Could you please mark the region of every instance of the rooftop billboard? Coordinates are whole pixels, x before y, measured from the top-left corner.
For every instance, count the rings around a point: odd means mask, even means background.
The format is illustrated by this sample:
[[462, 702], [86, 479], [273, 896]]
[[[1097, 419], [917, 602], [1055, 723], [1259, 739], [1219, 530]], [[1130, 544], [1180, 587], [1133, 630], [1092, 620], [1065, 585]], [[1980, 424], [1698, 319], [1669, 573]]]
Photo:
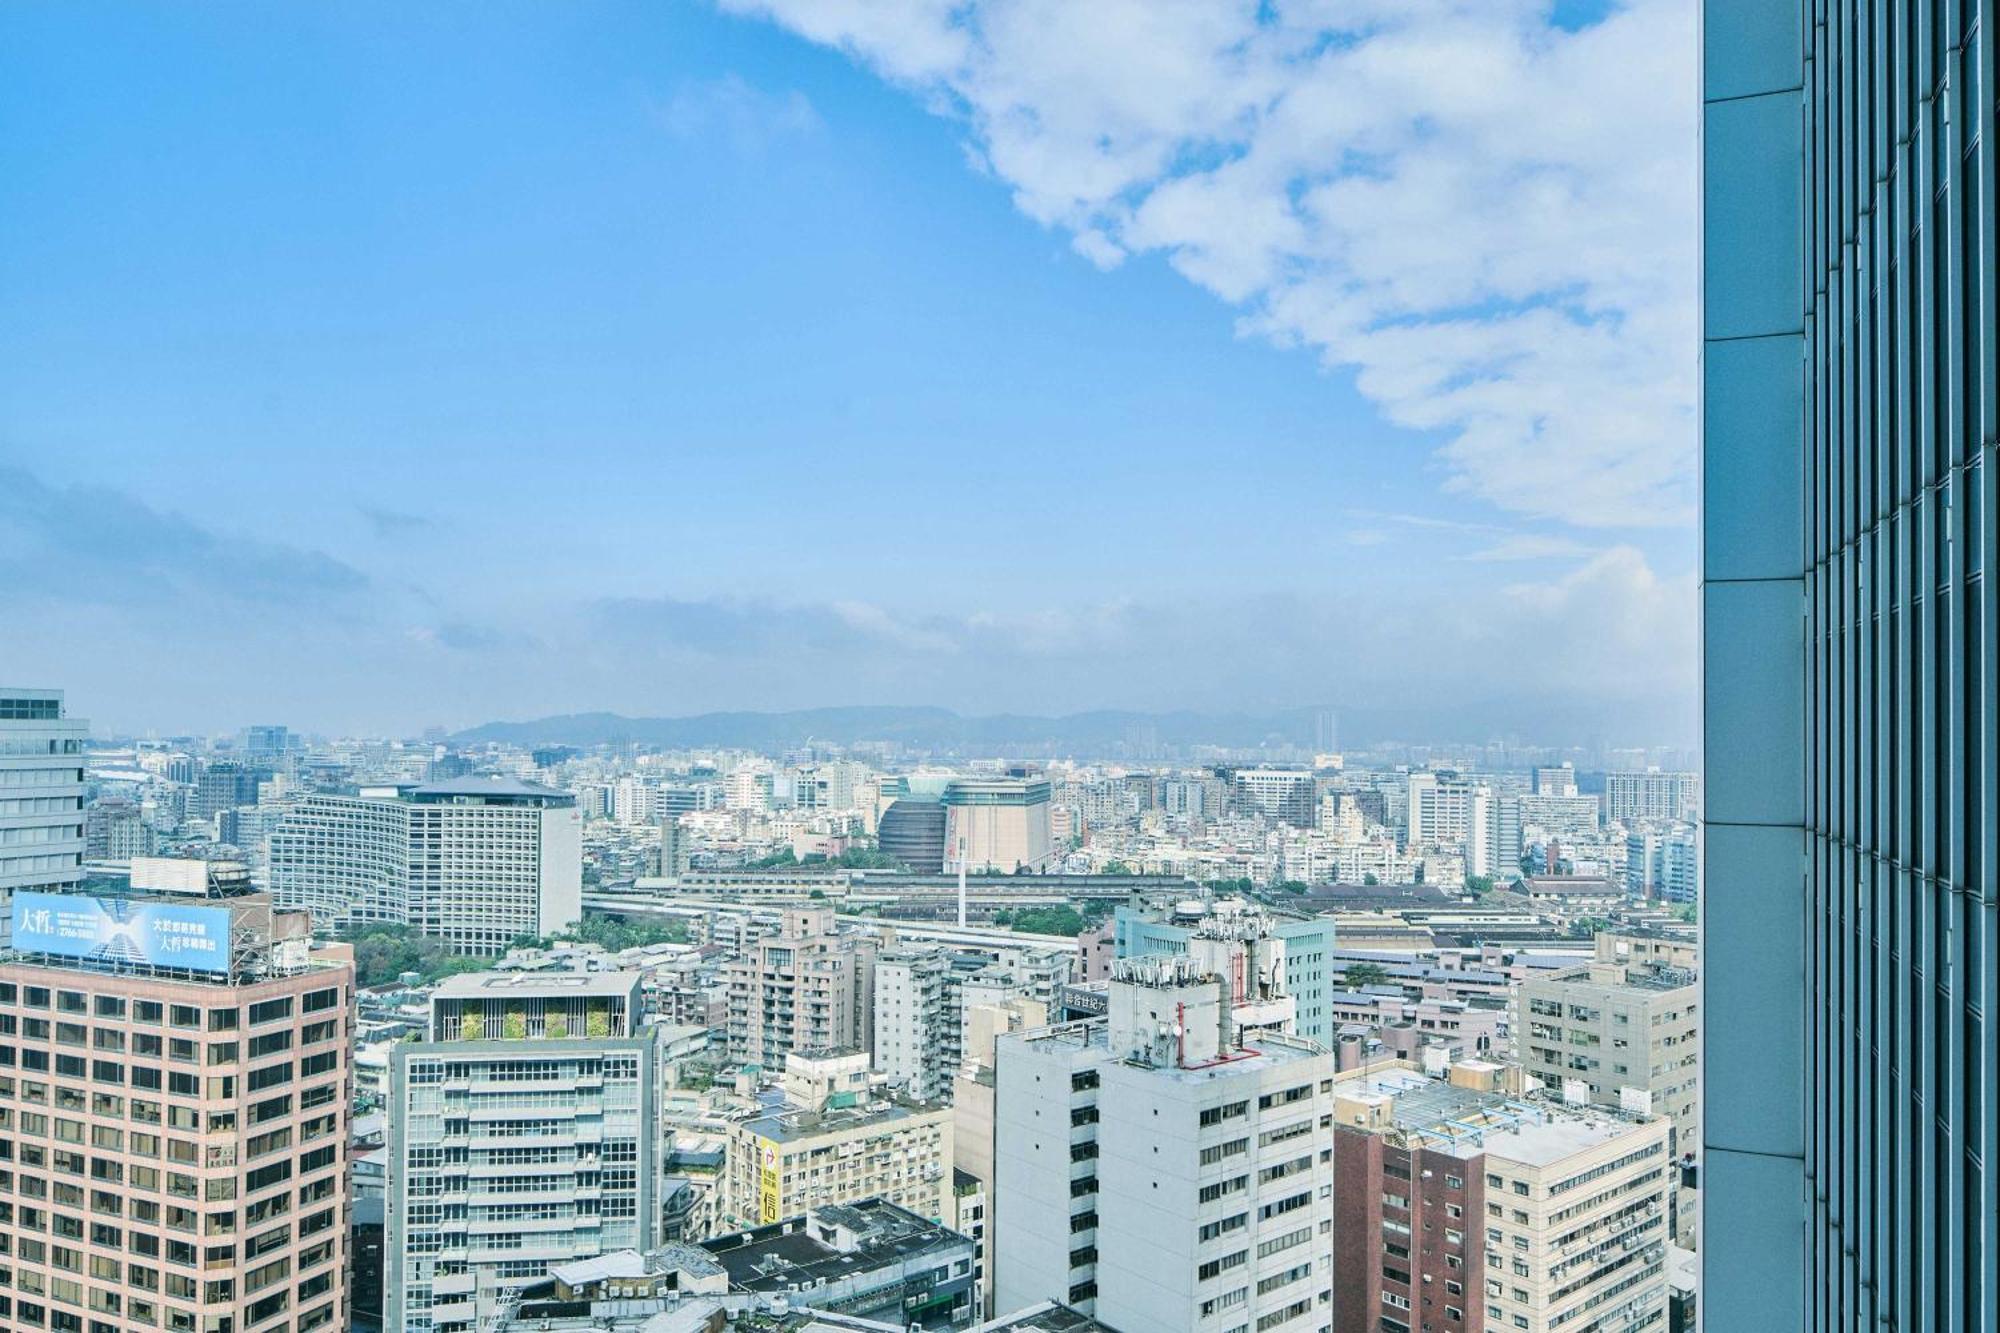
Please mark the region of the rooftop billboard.
[[228, 908], [16, 891], [11, 903], [12, 943], [16, 950], [64, 957], [219, 973], [228, 973], [231, 912]]

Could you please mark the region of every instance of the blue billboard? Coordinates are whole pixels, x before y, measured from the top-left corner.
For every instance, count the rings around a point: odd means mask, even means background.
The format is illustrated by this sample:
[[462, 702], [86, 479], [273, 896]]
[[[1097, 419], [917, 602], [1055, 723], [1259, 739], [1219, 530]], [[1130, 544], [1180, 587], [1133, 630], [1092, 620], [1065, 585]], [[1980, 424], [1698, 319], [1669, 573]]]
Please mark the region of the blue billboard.
[[15, 950], [73, 958], [222, 973], [228, 973], [231, 912], [226, 908], [16, 891], [11, 903], [12, 943]]

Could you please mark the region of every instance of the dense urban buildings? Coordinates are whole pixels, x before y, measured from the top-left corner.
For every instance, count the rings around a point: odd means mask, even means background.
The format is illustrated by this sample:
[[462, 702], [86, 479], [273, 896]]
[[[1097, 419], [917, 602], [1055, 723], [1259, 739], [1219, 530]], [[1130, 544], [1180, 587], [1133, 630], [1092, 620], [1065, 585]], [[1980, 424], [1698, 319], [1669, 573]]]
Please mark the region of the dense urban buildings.
[[[1091, 761], [861, 762], [818, 747], [788, 755], [328, 740], [287, 730], [250, 755], [237, 737], [81, 745], [83, 821], [94, 893], [132, 873], [147, 891], [283, 899], [298, 945], [349, 933], [369, 984], [355, 991], [343, 1244], [352, 1270], [347, 1323], [428, 1333], [645, 1326], [657, 1317], [785, 1328], [777, 1296], [825, 1321], [898, 1315], [894, 1326], [1320, 1330], [1365, 1307], [1385, 1327], [1644, 1328], [1690, 1308], [1702, 1155], [1691, 1085], [1699, 1009], [1687, 985], [1698, 966], [1685, 820], [1604, 814], [1605, 770], [1528, 754], [1328, 755], [1184, 767]], [[1469, 1123], [1492, 1170], [1388, 1190], [1408, 1143], [1436, 1135], [1464, 1160]], [[1337, 1159], [1335, 1109], [1357, 1084], [1402, 1108]], [[884, 850], [896, 808], [921, 809], [940, 869], [916, 873]], [[1563, 1174], [1622, 1133], [1649, 1145], [1593, 1190]], [[228, 763], [245, 783], [220, 810], [194, 815], [201, 778]], [[1395, 1197], [1431, 1220], [1436, 1239], [1397, 1255]], [[1380, 1261], [1373, 1286], [1336, 1270], [1355, 1235]], [[1498, 1178], [1511, 1199], [1482, 1229], [1458, 1226]], [[1683, 755], [1632, 752], [1620, 771], [1684, 772]], [[536, 929], [549, 902], [577, 903], [573, 929]], [[64, 1322], [55, 1274], [24, 1298]], [[1017, 854], [1047, 816], [1044, 863]], [[551, 847], [572, 874], [547, 881]]]
[[346, 1328], [348, 1072], [353, 973], [345, 948], [314, 949], [304, 915], [273, 910], [269, 896], [252, 892], [240, 865], [141, 860], [120, 898], [18, 890], [11, 901], [13, 952], [0, 961], [0, 1117], [12, 1199], [0, 1212], [8, 1279], [0, 1296], [0, 1320], [15, 1328], [241, 1330], [245, 1333]]
[[1704, 39], [1703, 567], [1707, 995], [1703, 1267], [1710, 1327], [1962, 1329], [2000, 1327], [2000, 1197], [1996, 1197], [1995, 764], [1996, 407], [1995, 12], [1991, 3], [1869, 8], [1745, 0], [1708, 7]]
[[649, 1248], [660, 1242], [660, 1145], [657, 1131], [658, 1045], [643, 1023], [639, 976], [629, 973], [557, 974], [486, 972], [452, 978], [433, 991], [426, 1039], [394, 1046], [391, 1067], [386, 1253], [386, 1327], [412, 1333], [471, 1333], [507, 1307], [521, 1287], [546, 1275], [550, 1264], [620, 1250]]
[[[1601, 934], [1596, 959], [1580, 967], [1550, 970], [1524, 981], [1516, 991], [1513, 1021], [1517, 1058], [1526, 1071], [1554, 1090], [1581, 1089], [1590, 1102], [1668, 1117], [1672, 1130], [1669, 1146], [1677, 1158], [1699, 1144], [1700, 986], [1695, 969], [1632, 957], [1628, 944], [1617, 935]], [[1692, 1208], [1684, 1217], [1676, 1195], [1673, 1236], [1680, 1245], [1692, 1240]]]

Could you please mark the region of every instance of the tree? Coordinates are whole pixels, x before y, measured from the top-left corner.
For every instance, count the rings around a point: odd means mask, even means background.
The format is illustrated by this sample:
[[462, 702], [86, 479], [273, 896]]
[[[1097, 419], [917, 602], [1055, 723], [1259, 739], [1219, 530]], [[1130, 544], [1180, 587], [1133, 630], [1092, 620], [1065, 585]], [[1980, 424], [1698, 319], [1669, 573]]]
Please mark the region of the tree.
[[1106, 863], [1101, 872], [1106, 875], [1123, 876], [1131, 876], [1136, 873], [1131, 866], [1121, 860], [1113, 860]]
[[1385, 984], [1388, 980], [1388, 974], [1385, 968], [1379, 964], [1363, 962], [1349, 965], [1346, 969], [1345, 976], [1349, 986], [1355, 988]]
[[663, 943], [686, 943], [689, 937], [686, 921], [675, 918], [639, 922], [625, 921], [606, 915], [586, 915], [575, 925], [558, 935], [556, 939], [570, 942], [595, 944], [611, 952]]
[[1464, 883], [1465, 890], [1476, 898], [1492, 891], [1496, 885], [1492, 876], [1467, 876]]
[[1581, 917], [1571, 924], [1569, 933], [1572, 938], [1581, 939], [1593, 938], [1596, 934], [1609, 928], [1609, 922], [1603, 918], [1593, 917]]
[[404, 973], [415, 973], [420, 984], [428, 984], [462, 972], [482, 970], [489, 965], [486, 959], [452, 953], [442, 941], [427, 937], [409, 926], [387, 923], [371, 923], [350, 928], [345, 937], [354, 948], [357, 986], [374, 987], [395, 983]]
[[1088, 924], [1078, 910], [1066, 905], [1046, 907], [1023, 907], [1006, 914], [1008, 919], [1001, 922], [1002, 913], [995, 913], [995, 922], [1024, 933], [1074, 937], [1082, 933]]
[[1306, 894], [1309, 890], [1309, 885], [1302, 881], [1296, 880], [1283, 880], [1274, 885], [1274, 890], [1294, 894]]
[[1698, 909], [1695, 903], [1690, 902], [1677, 905], [1672, 911], [1676, 919], [1688, 924], [1695, 924], [1698, 919]]
[[1380, 883], [1378, 876], [1372, 872], [1365, 872], [1363, 882], [1365, 886], [1376, 886]]

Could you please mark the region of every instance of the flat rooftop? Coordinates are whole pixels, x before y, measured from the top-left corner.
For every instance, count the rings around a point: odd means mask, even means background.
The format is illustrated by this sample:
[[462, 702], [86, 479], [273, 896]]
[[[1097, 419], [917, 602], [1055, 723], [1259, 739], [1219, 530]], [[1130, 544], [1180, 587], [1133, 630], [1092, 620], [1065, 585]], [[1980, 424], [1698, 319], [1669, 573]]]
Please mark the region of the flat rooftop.
[[516, 779], [499, 777], [465, 777], [415, 787], [411, 791], [412, 799], [419, 802], [465, 796], [508, 798], [558, 799], [564, 802], [574, 802], [574, 793]]
[[1064, 1305], [1049, 1302], [1042, 1305], [1029, 1307], [976, 1326], [970, 1333], [1118, 1333], [1113, 1328]]
[[439, 982], [431, 994], [438, 999], [474, 999], [478, 998], [582, 996], [616, 998], [629, 996], [641, 975], [634, 972], [474, 972], [455, 975]]
[[852, 1107], [842, 1107], [813, 1110], [790, 1106], [761, 1113], [742, 1122], [750, 1131], [774, 1142], [785, 1143], [810, 1139], [822, 1134], [910, 1119], [919, 1113], [915, 1109], [896, 1102], [875, 1102]]
[[[821, 1207], [807, 1216], [749, 1233], [749, 1241], [730, 1235], [709, 1240], [698, 1247], [727, 1272], [733, 1290], [784, 1293], [795, 1287], [821, 1286], [852, 1275], [897, 1265], [909, 1258], [973, 1248], [973, 1241], [883, 1199], [870, 1199], [856, 1203]], [[855, 1234], [855, 1248], [845, 1251], [818, 1238], [815, 1227], [839, 1226]]]
[[1462, 1088], [1411, 1069], [1396, 1068], [1336, 1082], [1336, 1095], [1381, 1095], [1395, 1098], [1392, 1119], [1397, 1128], [1428, 1140], [1424, 1146], [1439, 1149], [1461, 1148], [1466, 1155], [1478, 1152], [1531, 1166], [1545, 1166], [1620, 1138], [1652, 1120], [1597, 1106], [1576, 1106], [1539, 1096], [1521, 1097]]

